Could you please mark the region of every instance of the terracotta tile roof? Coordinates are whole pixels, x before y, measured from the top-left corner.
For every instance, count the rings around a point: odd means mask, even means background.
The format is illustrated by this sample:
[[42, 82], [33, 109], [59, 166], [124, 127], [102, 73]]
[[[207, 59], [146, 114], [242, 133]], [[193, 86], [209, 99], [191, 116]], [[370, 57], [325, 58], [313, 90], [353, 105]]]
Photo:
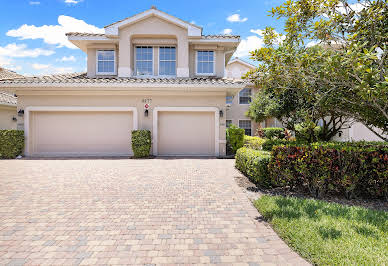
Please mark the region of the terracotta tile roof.
[[72, 36], [89, 37], [105, 37], [105, 34], [101, 33], [103, 34], [97, 33], [90, 33], [74, 32], [69, 32], [64, 35], [68, 36]]
[[0, 105], [9, 105], [16, 106], [17, 104], [17, 98], [14, 96], [8, 93], [0, 91]]
[[214, 35], [202, 35], [202, 39], [238, 39], [241, 37], [238, 35], [231, 35], [221, 34], [218, 34]]
[[[230, 35], [217, 34], [213, 35], [203, 35], [202, 34], [201, 39], [238, 39], [241, 37], [238, 35]], [[103, 37], [107, 36], [105, 34], [95, 33], [90, 33], [74, 32], [70, 32], [65, 34], [68, 36], [87, 37]]]
[[26, 77], [20, 79], [0, 81], [0, 87], [7, 87], [7, 85], [16, 84], [24, 85], [31, 84], [79, 84], [148, 84], [167, 84], [202, 85], [236, 85], [246, 83], [245, 81], [233, 79], [209, 77], [193, 78], [144, 78], [130, 77], [126, 78], [122, 77], [89, 77], [84, 73], [72, 73], [68, 74], [60, 74], [44, 76]]
[[23, 78], [23, 76], [13, 71], [0, 67], [0, 80], [14, 79], [17, 78]]

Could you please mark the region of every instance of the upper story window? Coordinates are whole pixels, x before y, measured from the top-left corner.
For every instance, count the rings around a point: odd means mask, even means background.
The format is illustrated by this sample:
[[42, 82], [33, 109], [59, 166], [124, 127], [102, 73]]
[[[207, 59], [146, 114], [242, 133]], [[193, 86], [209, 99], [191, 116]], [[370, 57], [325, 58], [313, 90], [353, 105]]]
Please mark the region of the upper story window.
[[137, 46], [136, 49], [136, 53], [135, 58], [136, 56], [135, 71], [136, 75], [146, 75], [150, 76], [153, 75], [153, 47], [149, 46]]
[[239, 104], [249, 104], [251, 101], [251, 89], [249, 88], [246, 88], [242, 89], [239, 93]]
[[176, 75], [176, 48], [174, 47], [160, 47], [159, 50], [159, 75], [174, 76]]
[[214, 75], [215, 71], [215, 55], [214, 51], [197, 51], [196, 64], [196, 74], [199, 75]]
[[232, 104], [233, 100], [233, 96], [226, 96], [226, 104]]
[[97, 50], [97, 74], [107, 75], [116, 73], [115, 60], [115, 51], [113, 50]]

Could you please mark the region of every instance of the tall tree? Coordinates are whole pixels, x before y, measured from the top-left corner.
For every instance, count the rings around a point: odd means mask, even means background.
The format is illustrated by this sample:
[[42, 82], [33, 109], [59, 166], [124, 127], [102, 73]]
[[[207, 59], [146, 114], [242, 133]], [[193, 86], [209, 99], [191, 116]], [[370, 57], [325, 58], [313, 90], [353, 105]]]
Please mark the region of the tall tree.
[[[254, 99], [248, 114], [258, 121], [270, 115], [280, 118], [292, 129], [296, 122], [311, 121], [315, 122], [319, 120], [323, 121], [322, 139], [328, 139], [343, 128], [344, 122], [353, 119], [361, 122], [382, 138], [387, 140], [388, 128], [388, 76], [387, 72], [388, 18], [388, 7], [386, 1], [379, 0], [358, 2], [350, 5], [346, 0], [288, 0], [280, 6], [272, 9], [271, 14], [276, 17], [286, 19], [284, 30], [287, 34], [282, 38], [271, 28], [266, 28], [264, 35], [265, 47], [252, 52], [252, 58], [262, 63], [257, 69], [248, 73], [247, 77], [263, 89], [260, 95]], [[280, 102], [285, 99], [292, 99], [292, 101]], [[265, 107], [265, 102], [273, 107]]]

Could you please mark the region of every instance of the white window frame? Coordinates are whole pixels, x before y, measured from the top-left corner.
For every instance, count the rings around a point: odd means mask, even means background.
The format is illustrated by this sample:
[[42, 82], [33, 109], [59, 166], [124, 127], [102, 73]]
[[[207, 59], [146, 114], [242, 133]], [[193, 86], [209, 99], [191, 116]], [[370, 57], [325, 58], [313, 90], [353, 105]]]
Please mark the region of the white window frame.
[[[96, 52], [96, 75], [117, 75], [117, 68], [116, 64], [117, 60], [116, 55], [116, 50], [114, 49], [97, 49]], [[113, 51], [114, 55], [114, 71], [112, 72], [99, 72], [98, 69], [98, 61], [99, 63], [98, 57], [98, 53], [101, 51]]]
[[246, 103], [241, 103], [240, 100], [240, 92], [245, 89], [250, 89], [251, 91], [250, 97], [252, 97], [252, 89], [250, 88], [244, 88], [240, 90], [238, 94], [238, 101], [239, 105], [250, 105], [250, 102]]
[[[171, 46], [165, 45], [167, 46], [158, 46], [158, 76], [161, 77], [176, 77], [177, 71], [177, 50], [176, 46]], [[163, 47], [175, 48], [175, 71], [175, 75], [161, 75], [160, 72], [160, 61], [161, 63], [160, 56], [160, 48], [165, 48]], [[174, 60], [162, 60], [168, 62], [174, 61]]]
[[[238, 127], [241, 128], [241, 127], [240, 126], [240, 121], [250, 121], [251, 124], [250, 128], [251, 132], [251, 135], [249, 136], [252, 136], [252, 121], [249, 119], [239, 119], [238, 122]], [[243, 128], [241, 129], [244, 129], [244, 135], [245, 133], [245, 128]]]
[[[134, 48], [134, 72], [136, 77], [154, 77], [154, 62], [155, 58], [154, 47], [153, 45], [136, 45]], [[139, 47], [151, 47], [152, 49], [152, 74], [150, 75], [138, 75], [137, 72], [137, 67], [136, 63], [137, 61], [136, 52], [136, 48], [138, 48]], [[141, 60], [144, 61], [146, 60]]]
[[[195, 54], [195, 74], [198, 76], [215, 76], [215, 72], [216, 58], [216, 51], [214, 50], [197, 50]], [[205, 52], [203, 51], [213, 52], [213, 72], [211, 73], [199, 73], [197, 72], [198, 58], [198, 52]]]

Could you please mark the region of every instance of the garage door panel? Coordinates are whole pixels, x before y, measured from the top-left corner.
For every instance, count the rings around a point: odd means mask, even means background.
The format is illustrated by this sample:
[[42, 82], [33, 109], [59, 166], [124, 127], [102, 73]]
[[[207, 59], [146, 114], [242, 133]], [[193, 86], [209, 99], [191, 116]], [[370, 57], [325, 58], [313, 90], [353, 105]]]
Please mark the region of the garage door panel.
[[74, 154], [87, 155], [127, 155], [131, 154], [131, 147], [130, 145], [133, 120], [132, 112], [73, 112], [66, 111], [62, 112], [32, 112], [31, 118], [32, 132], [31, 141], [32, 139], [32, 154], [37, 155], [70, 155]]
[[215, 127], [214, 112], [170, 112], [166, 111], [164, 112], [159, 112], [158, 117], [158, 155], [215, 155]]

